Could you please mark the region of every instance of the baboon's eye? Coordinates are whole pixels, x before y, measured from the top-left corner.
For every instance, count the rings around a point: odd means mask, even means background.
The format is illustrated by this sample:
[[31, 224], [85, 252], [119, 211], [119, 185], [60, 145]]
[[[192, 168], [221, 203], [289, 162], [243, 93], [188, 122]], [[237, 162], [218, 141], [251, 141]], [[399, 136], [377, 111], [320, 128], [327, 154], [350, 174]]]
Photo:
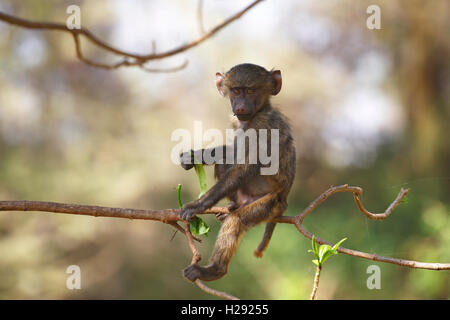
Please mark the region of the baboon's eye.
[[247, 88], [246, 91], [247, 94], [253, 94], [257, 91], [253, 88]]
[[231, 88], [231, 92], [232, 90], [233, 94], [238, 95], [240, 95], [241, 91], [239, 88]]

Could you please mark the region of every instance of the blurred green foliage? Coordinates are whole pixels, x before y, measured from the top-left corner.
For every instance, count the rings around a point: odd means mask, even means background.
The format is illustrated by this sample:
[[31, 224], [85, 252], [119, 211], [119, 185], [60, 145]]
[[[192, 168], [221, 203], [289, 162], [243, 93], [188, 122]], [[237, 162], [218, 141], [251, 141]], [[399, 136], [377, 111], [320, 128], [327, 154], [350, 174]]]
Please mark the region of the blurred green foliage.
[[[298, 150], [297, 173], [286, 216], [297, 214], [329, 186], [347, 183], [364, 188], [363, 202], [371, 212], [383, 212], [402, 186], [412, 188], [407, 200], [386, 221], [368, 221], [355, 207], [351, 195], [339, 194], [323, 203], [303, 224], [311, 232], [333, 243], [347, 236], [346, 247], [387, 256], [431, 262], [450, 262], [450, 145], [447, 138], [450, 118], [449, 1], [376, 1], [382, 11], [382, 30], [368, 30], [365, 26], [369, 1], [266, 1], [212, 39], [184, 55], [150, 65], [169, 66], [188, 58], [191, 64], [179, 73], [149, 74], [136, 69], [100, 70], [81, 64], [76, 58], [71, 37], [58, 32], [30, 31], [0, 23], [0, 200], [39, 200], [154, 209], [178, 207], [173, 187], [182, 182], [184, 201], [198, 197], [198, 180], [170, 161], [172, 132], [178, 128], [193, 129], [193, 120], [202, 120], [205, 128], [228, 128], [229, 106], [215, 91], [214, 73], [246, 61], [283, 70], [283, 92], [273, 100], [291, 120]], [[0, 212], [0, 299], [22, 298], [215, 299], [183, 279], [181, 270], [190, 263], [191, 255], [184, 238], [178, 233], [172, 241], [173, 230], [162, 223], [27, 212]], [[177, 1], [139, 1], [130, 5], [123, 1], [4, 0], [0, 5], [0, 10], [35, 20], [64, 22], [68, 4], [79, 4], [82, 9], [82, 24], [113, 45], [138, 52], [149, 52], [155, 39], [159, 52], [198, 37], [195, 2]], [[311, 243], [290, 225], [278, 225], [264, 259], [255, 259], [252, 254], [264, 233], [262, 224], [246, 233], [226, 276], [210, 285], [242, 298], [283, 299], [308, 299], [315, 268], [307, 251]], [[340, 255], [329, 261], [321, 277], [318, 299], [448, 299], [450, 295], [450, 273], [443, 271], [414, 270]], [[223, 2], [205, 1], [205, 26], [210, 27], [249, 1]], [[73, 263], [81, 267], [82, 290], [67, 290], [65, 269]], [[205, 217], [212, 234], [199, 247], [204, 262], [208, 259], [220, 224], [212, 217]], [[381, 266], [381, 290], [368, 290], [366, 268], [373, 263]], [[114, 61], [114, 57], [83, 42], [86, 55], [100, 61]], [[212, 168], [205, 168], [209, 186], [213, 185]]]

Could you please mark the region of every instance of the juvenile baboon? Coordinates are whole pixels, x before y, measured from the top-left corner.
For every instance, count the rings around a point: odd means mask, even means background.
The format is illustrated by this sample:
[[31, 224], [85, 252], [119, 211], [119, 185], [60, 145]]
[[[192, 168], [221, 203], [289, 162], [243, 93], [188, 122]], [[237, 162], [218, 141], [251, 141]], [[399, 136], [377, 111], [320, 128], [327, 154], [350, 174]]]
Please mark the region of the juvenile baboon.
[[[287, 207], [287, 199], [295, 174], [295, 149], [290, 127], [285, 116], [270, 104], [270, 96], [278, 94], [283, 83], [280, 70], [268, 71], [262, 67], [251, 64], [239, 64], [224, 74], [216, 73], [216, 84], [220, 94], [229, 97], [234, 115], [233, 126], [245, 138], [246, 134], [254, 129], [257, 136], [257, 149], [262, 147], [259, 138], [262, 131], [266, 132], [268, 141], [266, 149], [269, 153], [279, 151], [277, 172], [270, 174], [262, 174], [262, 170], [268, 166], [259, 159], [252, 162], [250, 134], [248, 145], [245, 141], [245, 160], [240, 162], [235, 153], [238, 147], [239, 135], [235, 136], [233, 144], [213, 148], [181, 153], [181, 166], [188, 171], [193, 167], [194, 158], [207, 152], [216, 159], [214, 175], [218, 180], [216, 184], [200, 198], [184, 205], [180, 214], [183, 219], [191, 221], [196, 214], [211, 207], [226, 196], [230, 201], [228, 207], [231, 213], [217, 217], [223, 222], [208, 266], [203, 267], [193, 264], [184, 269], [184, 276], [191, 281], [198, 279], [209, 281], [220, 278], [227, 273], [228, 266], [242, 236], [246, 230], [260, 223], [282, 215]], [[253, 254], [257, 257], [262, 257], [264, 251], [267, 247], [276, 224], [268, 221], [263, 239]], [[271, 138], [277, 138], [278, 148], [274, 150]], [[226, 160], [231, 158], [233, 163]]]

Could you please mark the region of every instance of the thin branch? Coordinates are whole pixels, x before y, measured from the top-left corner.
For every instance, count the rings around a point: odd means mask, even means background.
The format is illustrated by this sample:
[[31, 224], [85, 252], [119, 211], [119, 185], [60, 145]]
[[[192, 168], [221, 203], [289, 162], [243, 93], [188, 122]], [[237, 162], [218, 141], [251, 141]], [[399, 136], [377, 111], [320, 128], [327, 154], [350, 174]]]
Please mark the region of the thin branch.
[[176, 235], [178, 231], [179, 230], [175, 230], [171, 238], [170, 237], [170, 242], [172, 242]]
[[171, 242], [175, 236], [176, 232], [179, 231], [183, 233], [184, 235], [184, 229], [179, 225], [177, 224], [179, 223], [173, 222], [169, 222], [169, 225], [173, 226], [176, 229], [174, 234], [172, 238], [171, 237]]
[[394, 201], [387, 209], [384, 213], [380, 213], [376, 214], [375, 213], [371, 213], [364, 208], [360, 200], [360, 193], [353, 193], [354, 198], [357, 205], [361, 212], [366, 215], [369, 219], [374, 220], [382, 220], [386, 219], [401, 202], [411, 189], [403, 189], [403, 187], [397, 196], [397, 197]]
[[[84, 205], [68, 204], [51, 202], [31, 201], [0, 201], [0, 211], [38, 211], [71, 214], [122, 218], [152, 220], [159, 221], [168, 224], [179, 221], [184, 222], [179, 215], [179, 209], [152, 210], [137, 209], [117, 208]], [[276, 218], [271, 221], [278, 223], [283, 223], [294, 224], [302, 235], [309, 239], [312, 239], [312, 234], [303, 227], [303, 221], [310, 213], [333, 194], [341, 192], [349, 192], [359, 196], [355, 200], [359, 209], [368, 217], [377, 220], [377, 216], [374, 214], [367, 215], [367, 210], [364, 209], [359, 198], [363, 191], [360, 187], [349, 186], [347, 184], [339, 186], [331, 187], [314, 200], [308, 207], [299, 214], [295, 216], [285, 216]], [[450, 263], [429, 263], [386, 257], [354, 250], [348, 249], [344, 247], [339, 247], [338, 251], [345, 254], [370, 260], [388, 263], [406, 267], [422, 269], [437, 270], [450, 270]], [[398, 205], [410, 190], [402, 188], [394, 201], [381, 216], [390, 214]], [[213, 207], [207, 210], [202, 214], [224, 214], [229, 213], [228, 209], [224, 207]], [[326, 244], [333, 245], [332, 243], [316, 237], [316, 242], [320, 244]]]
[[169, 68], [151, 68], [144, 66], [146, 65], [141, 65], [141, 69], [148, 72], [155, 73], [167, 73], [176, 72], [181, 70], [187, 67], [189, 63], [186, 59], [183, 63], [178, 66], [173, 67]]
[[168, 224], [179, 221], [185, 222], [179, 215], [180, 209], [149, 210], [141, 209], [117, 208], [98, 206], [60, 203], [54, 202], [32, 201], [0, 201], [0, 211], [38, 211], [68, 214], [83, 215], [87, 215], [97, 217], [110, 217], [117, 218], [138, 219], [159, 221]]
[[[125, 66], [137, 66], [146, 71], [153, 72], [166, 72], [165, 69], [152, 69], [143, 67], [143, 63], [153, 60], [158, 60], [173, 56], [197, 46], [213, 36], [231, 23], [237, 20], [263, 0], [256, 0], [240, 11], [230, 17], [207, 32], [202, 34], [199, 38], [188, 43], [160, 53], [156, 53], [156, 45], [152, 41], [152, 51], [148, 54], [137, 54], [119, 49], [108, 44], [95, 36], [87, 28], [73, 29], [69, 29], [66, 25], [61, 23], [41, 22], [36, 22], [13, 16], [0, 11], [0, 20], [12, 25], [30, 29], [43, 30], [50, 30], [67, 32], [72, 34], [76, 48], [76, 52], [78, 59], [87, 64], [94, 67], [106, 69], [116, 69]], [[124, 57], [118, 63], [110, 64], [98, 63], [84, 57], [81, 50], [81, 46], [79, 40], [80, 36], [83, 36], [95, 45], [109, 52]], [[178, 67], [172, 68], [167, 72], [180, 70], [188, 64], [185, 63]]]
[[313, 288], [310, 296], [310, 300], [315, 300], [318, 288], [320, 275], [321, 271], [321, 267], [320, 266], [316, 266], [316, 271], [313, 284]]
[[[186, 221], [185, 226], [185, 233], [188, 244], [191, 251], [193, 255], [191, 262], [191, 264], [195, 264], [199, 262], [201, 260], [201, 256], [198, 251], [193, 240], [193, 236], [190, 230], [190, 225]], [[202, 290], [209, 294], [213, 295], [229, 300], [239, 300], [239, 298], [233, 296], [227, 293], [215, 290], [205, 285], [201, 280], [197, 279], [197, 280], [193, 282]]]
[[89, 59], [85, 58], [82, 53], [81, 46], [78, 33], [72, 33], [75, 45], [76, 50], [76, 54], [79, 60], [91, 66], [106, 69], [116, 69], [123, 66], [139, 66], [143, 70], [147, 72], [154, 73], [167, 73], [179, 71], [187, 67], [188, 63], [188, 60], [185, 60], [181, 65], [170, 68], [149, 68], [144, 65], [147, 61], [134, 59], [132, 62], [133, 58], [125, 57], [117, 63], [111, 65], [95, 62]]
[[[384, 213], [378, 215], [367, 212], [362, 205], [358, 196], [362, 194], [362, 189], [358, 187], [352, 187], [347, 185], [347, 184], [330, 188], [323, 193], [315, 200], [302, 212], [293, 219], [288, 219], [274, 222], [294, 223], [299, 231], [308, 239], [312, 239], [312, 234], [305, 229], [302, 224], [307, 215], [311, 213], [316, 208], [324, 201], [334, 194], [340, 192], [351, 192], [355, 195], [355, 200], [361, 212], [371, 219], [377, 220], [386, 218], [401, 202], [410, 190], [411, 189], [401, 189], [397, 197]], [[427, 263], [401, 259], [380, 256], [376, 254], [371, 254], [350, 249], [340, 246], [338, 249], [339, 252], [353, 256], [375, 261], [389, 263], [401, 266], [419, 269], [438, 270], [450, 270], [450, 263]], [[331, 243], [316, 237], [315, 238], [317, 243], [322, 244], [334, 245]]]
[[[200, 240], [193, 236], [190, 232], [188, 224], [179, 217], [180, 209], [151, 210], [107, 207], [49, 202], [35, 201], [0, 201], [0, 211], [39, 211], [69, 214], [86, 215], [98, 217], [108, 217], [151, 220], [158, 221], [168, 224], [185, 234], [190, 249], [193, 254], [192, 263], [198, 262], [200, 257], [193, 240]], [[384, 213], [375, 214], [370, 212], [365, 209], [361, 202], [360, 197], [363, 191], [360, 187], [348, 186], [347, 184], [339, 186], [331, 187], [314, 200], [308, 207], [296, 216], [284, 216], [273, 219], [271, 222], [292, 224], [295, 225], [299, 232], [310, 240], [313, 235], [302, 226], [304, 220], [310, 213], [331, 196], [337, 193], [344, 192], [349, 192], [353, 194], [358, 209], [367, 217], [374, 220], [381, 220], [387, 218], [402, 201], [410, 190], [402, 188], [396, 198], [389, 206]], [[352, 256], [412, 268], [434, 270], [450, 270], [450, 263], [429, 263], [386, 257], [367, 253], [349, 249], [339, 246], [338, 251]], [[227, 299], [239, 299], [224, 292], [217, 291], [206, 286], [199, 279], [194, 282], [199, 288], [208, 293]], [[212, 207], [201, 214], [229, 214], [228, 209], [224, 207]], [[327, 244], [332, 246], [334, 244], [316, 237], [315, 238], [316, 242], [320, 244]], [[185, 223], [185, 229], [178, 225], [179, 221]]]
[[227, 293], [215, 290], [208, 287], [202, 282], [198, 279], [196, 281], [195, 279], [195, 284], [201, 289], [206, 292], [212, 295], [214, 295], [220, 297], [224, 299], [231, 300], [240, 300], [240, 299], [231, 295]]
[[81, 34], [73, 32], [72, 35], [74, 40], [76, 53], [77, 58], [84, 63], [91, 66], [99, 68], [108, 69], [116, 69], [122, 66], [126, 66], [130, 65], [129, 59], [125, 56], [121, 61], [111, 65], [95, 62], [84, 57], [83, 53], [82, 53], [80, 41], [79, 36]]
[[201, 260], [201, 256], [196, 247], [195, 246], [194, 239], [192, 234], [190, 230], [190, 225], [187, 221], [185, 224], [185, 235], [190, 249], [193, 255], [191, 262], [191, 264], [195, 264], [199, 262]]

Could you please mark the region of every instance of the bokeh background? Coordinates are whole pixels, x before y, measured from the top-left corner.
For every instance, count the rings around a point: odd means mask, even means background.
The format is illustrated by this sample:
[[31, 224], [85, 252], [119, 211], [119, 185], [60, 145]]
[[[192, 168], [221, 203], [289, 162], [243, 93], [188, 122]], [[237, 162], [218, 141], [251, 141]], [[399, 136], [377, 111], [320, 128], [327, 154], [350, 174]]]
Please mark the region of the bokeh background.
[[[189, 59], [189, 66], [180, 72], [157, 74], [131, 68], [109, 71], [92, 68], [77, 61], [71, 36], [60, 32], [32, 31], [0, 23], [0, 200], [38, 200], [125, 207], [160, 209], [177, 207], [175, 185], [183, 183], [183, 202], [194, 199], [199, 191], [194, 171], [186, 172], [169, 160], [174, 143], [170, 138], [175, 128], [193, 129], [194, 120], [202, 120], [205, 128], [229, 128], [230, 109], [226, 100], [220, 97], [215, 88], [215, 71], [225, 71], [237, 63], [248, 62], [282, 70], [283, 90], [273, 101], [291, 119], [298, 151], [296, 180], [290, 195], [287, 215], [295, 215], [329, 186], [347, 183], [364, 188], [363, 202], [370, 211], [383, 212], [402, 186], [412, 188], [407, 200], [385, 222], [368, 221], [357, 209], [350, 194], [337, 194], [305, 220], [307, 229], [332, 243], [348, 236], [345, 247], [387, 256], [430, 262], [450, 262], [450, 164], [449, 125], [450, 116], [449, 57], [450, 3], [445, 0], [421, 1], [331, 1], [267, 0], [199, 47], [163, 61], [150, 62], [149, 67], [171, 67]], [[173, 229], [159, 222], [25, 212], [1, 212], [0, 217], [0, 299], [92, 299], [215, 299], [183, 279], [181, 270], [190, 263], [191, 255], [183, 236], [178, 233], [171, 242]], [[67, 5], [80, 4], [82, 25], [115, 46], [138, 53], [150, 52], [154, 41], [159, 52], [198, 38], [197, 1], [125, 1], [1, 0], [0, 10], [31, 20], [65, 22]], [[210, 285], [245, 299], [307, 299], [311, 290], [315, 267], [311, 262], [310, 242], [289, 225], [278, 225], [264, 259], [255, 259], [252, 253], [262, 236], [264, 226], [256, 227], [245, 236], [226, 276]], [[448, 299], [450, 295], [450, 272], [416, 270], [339, 255], [331, 258], [323, 269], [318, 295], [319, 299]], [[204, 23], [207, 30], [247, 5], [250, 1], [204, 0]], [[82, 290], [67, 290], [65, 269], [73, 263], [82, 267]], [[208, 259], [220, 224], [212, 217], [205, 217], [213, 232], [199, 247], [204, 261]], [[381, 30], [368, 30], [366, 8], [373, 3], [381, 7]], [[374, 263], [381, 268], [381, 290], [368, 290], [366, 268]], [[83, 42], [86, 56], [99, 61], [113, 62], [116, 58]], [[212, 170], [207, 168], [209, 186], [213, 183]]]

